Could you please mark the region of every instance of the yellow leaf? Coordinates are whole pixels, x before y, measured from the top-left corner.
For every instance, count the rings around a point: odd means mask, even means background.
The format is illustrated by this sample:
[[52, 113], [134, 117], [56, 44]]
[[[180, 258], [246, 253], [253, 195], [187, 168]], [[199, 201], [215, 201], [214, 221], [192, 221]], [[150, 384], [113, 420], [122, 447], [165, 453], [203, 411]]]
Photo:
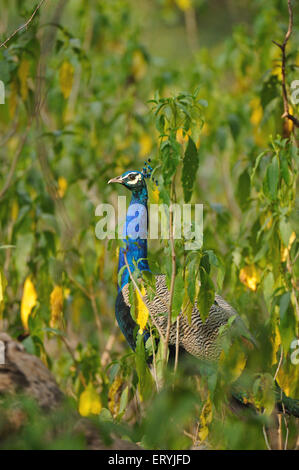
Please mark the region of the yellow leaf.
[[69, 288], [64, 288], [63, 291], [63, 295], [65, 299], [68, 299], [70, 295], [71, 292]]
[[296, 239], [296, 233], [293, 231], [290, 237], [288, 245], [288, 249], [290, 250], [293, 243]]
[[[290, 119], [286, 119], [285, 122], [286, 129], [289, 135], [292, 132], [294, 124], [293, 123]], [[293, 109], [289, 104], [289, 114], [292, 115], [293, 115]]]
[[212, 405], [211, 401], [209, 396], [202, 410], [199, 421], [199, 427], [198, 436], [200, 441], [204, 441], [208, 436], [209, 432], [208, 426], [211, 422], [213, 416]]
[[234, 382], [241, 374], [246, 366], [247, 358], [242, 346], [238, 341], [232, 342], [232, 344], [227, 354], [223, 349], [219, 359], [219, 364], [222, 370], [225, 370], [227, 375], [227, 381]]
[[142, 158], [149, 154], [152, 148], [152, 141], [151, 137], [147, 134], [143, 134], [140, 138], [139, 143], [140, 149], [139, 153]]
[[63, 197], [66, 191], [68, 185], [67, 180], [63, 177], [59, 177], [58, 180], [58, 194], [60, 198], [64, 198]]
[[250, 121], [254, 126], [258, 126], [260, 123], [262, 119], [263, 115], [263, 109], [261, 105], [260, 101], [261, 100], [257, 97], [252, 100], [251, 99], [250, 105], [252, 109], [251, 118], [250, 116]]
[[260, 277], [259, 273], [255, 267], [254, 265], [248, 265], [246, 266], [240, 270], [239, 278], [241, 282], [252, 290], [255, 291], [257, 287], [258, 282], [260, 281]]
[[20, 90], [23, 101], [26, 101], [28, 96], [28, 88], [27, 81], [29, 73], [30, 68], [30, 64], [28, 60], [24, 59], [22, 59], [20, 65], [18, 69], [18, 77], [20, 81]]
[[240, 376], [244, 369], [247, 361], [247, 358], [244, 352], [242, 351], [240, 351], [236, 362], [233, 367], [231, 371], [232, 373], [233, 381], [236, 380]]
[[123, 382], [120, 376], [116, 376], [109, 390], [108, 395], [108, 407], [110, 411], [113, 416], [117, 416], [119, 409], [119, 400], [120, 396], [118, 397], [117, 398], [118, 392]]
[[269, 230], [271, 228], [273, 221], [273, 213], [270, 211], [266, 211], [268, 212], [263, 212], [260, 217], [260, 222], [263, 227], [266, 222], [266, 228]]
[[74, 68], [72, 64], [68, 61], [64, 61], [61, 66], [59, 74], [59, 78], [61, 91], [65, 99], [67, 99], [70, 95], [73, 85], [74, 72]]
[[159, 190], [157, 185], [155, 183], [154, 185], [150, 185], [148, 186], [149, 194], [149, 199], [151, 204], [158, 204], [159, 202]]
[[211, 132], [210, 129], [209, 125], [205, 122], [202, 128], [202, 135], [209, 136]]
[[[140, 328], [138, 333], [142, 334], [144, 330], [148, 320], [149, 313], [148, 309], [140, 295], [138, 291], [135, 291], [136, 298], [135, 299], [135, 303], [136, 321]], [[146, 296], [146, 292], [144, 286], [142, 286], [140, 290], [142, 296]]]
[[299, 380], [299, 369], [298, 364], [293, 364], [289, 359], [281, 366], [278, 372], [277, 377], [277, 381], [279, 385], [286, 395], [291, 396], [295, 395], [296, 397], [297, 391], [296, 391]]
[[12, 220], [13, 221], [15, 222], [18, 216], [19, 210], [18, 202], [15, 200], [13, 200], [11, 212], [11, 216]]
[[61, 318], [63, 309], [63, 301], [64, 297], [63, 294], [63, 290], [61, 286], [56, 285], [50, 295], [50, 302], [51, 312], [50, 327], [53, 328], [57, 327], [58, 322]]
[[273, 348], [272, 353], [272, 365], [276, 364], [277, 362], [277, 353], [281, 344], [281, 338], [278, 326], [276, 325], [275, 324], [274, 338], [272, 337], [271, 339]]
[[136, 80], [140, 80], [145, 76], [147, 68], [147, 64], [143, 54], [140, 50], [136, 50], [133, 54], [132, 65], [132, 73], [134, 77]]
[[187, 133], [183, 128], [179, 128], [176, 133], [176, 138], [177, 142], [178, 142], [183, 145], [184, 143], [188, 142], [188, 136], [191, 135], [191, 130], [189, 129]]
[[191, 0], [176, 0], [176, 3], [179, 8], [183, 11], [186, 11], [192, 7], [192, 3]]
[[95, 389], [92, 384], [93, 383], [89, 383], [85, 390], [81, 393], [79, 400], [79, 412], [83, 417], [88, 416], [92, 414], [99, 414], [102, 408], [100, 397]]
[[204, 441], [208, 437], [209, 431], [208, 427], [206, 426], [202, 426], [204, 427], [200, 427], [198, 433], [198, 437], [200, 442]]
[[280, 50], [276, 48], [276, 53], [273, 61], [272, 74], [273, 75], [277, 76], [278, 80], [281, 81], [282, 81], [282, 75], [281, 58], [281, 54]]
[[293, 243], [296, 239], [296, 233], [294, 232], [293, 231], [289, 239], [288, 246], [288, 247], [283, 248], [282, 246], [281, 261], [284, 262], [285, 262], [291, 249]]
[[37, 294], [34, 286], [30, 278], [31, 277], [27, 277], [24, 284], [23, 293], [21, 304], [21, 319], [25, 330], [28, 330], [28, 320], [32, 310], [35, 307], [37, 303]]

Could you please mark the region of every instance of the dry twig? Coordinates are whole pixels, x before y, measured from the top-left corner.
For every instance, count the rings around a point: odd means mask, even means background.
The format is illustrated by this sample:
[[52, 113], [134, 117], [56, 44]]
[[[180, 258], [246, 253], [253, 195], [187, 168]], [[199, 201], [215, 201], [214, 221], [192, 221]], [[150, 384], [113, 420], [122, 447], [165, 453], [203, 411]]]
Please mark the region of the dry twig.
[[292, 33], [293, 27], [293, 15], [292, 4], [291, 0], [288, 0], [288, 4], [289, 20], [288, 29], [284, 39], [283, 43], [281, 44], [273, 40], [272, 42], [281, 49], [282, 53], [282, 64], [281, 68], [282, 74], [282, 93], [283, 99], [284, 111], [281, 117], [286, 120], [291, 120], [296, 127], [299, 127], [299, 120], [294, 116], [290, 114], [290, 110], [289, 101], [286, 84], [286, 47]]
[[26, 23], [18, 27], [5, 41], [0, 44], [0, 48], [2, 47], [6, 47], [6, 44], [20, 31], [28, 27], [31, 22], [34, 18], [36, 14], [46, 0], [41, 0], [39, 4], [37, 5], [29, 19], [26, 22]]

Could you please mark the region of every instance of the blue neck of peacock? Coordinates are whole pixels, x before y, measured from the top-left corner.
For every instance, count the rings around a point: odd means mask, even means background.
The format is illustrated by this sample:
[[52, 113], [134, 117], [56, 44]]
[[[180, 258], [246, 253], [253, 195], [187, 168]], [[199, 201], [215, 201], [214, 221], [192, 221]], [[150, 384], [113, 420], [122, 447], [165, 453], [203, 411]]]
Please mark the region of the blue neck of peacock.
[[127, 267], [126, 266], [125, 255], [126, 253], [127, 262], [132, 274], [136, 270], [136, 265], [139, 271], [150, 271], [147, 258], [147, 238], [148, 216], [147, 204], [148, 196], [146, 187], [145, 186], [140, 190], [135, 192], [133, 191], [131, 200], [126, 217], [126, 222], [124, 228], [124, 236], [123, 240], [126, 246], [120, 248], [119, 255], [118, 272], [124, 267], [121, 277], [120, 285], [118, 285], [118, 290], [122, 289], [130, 280], [130, 275]]

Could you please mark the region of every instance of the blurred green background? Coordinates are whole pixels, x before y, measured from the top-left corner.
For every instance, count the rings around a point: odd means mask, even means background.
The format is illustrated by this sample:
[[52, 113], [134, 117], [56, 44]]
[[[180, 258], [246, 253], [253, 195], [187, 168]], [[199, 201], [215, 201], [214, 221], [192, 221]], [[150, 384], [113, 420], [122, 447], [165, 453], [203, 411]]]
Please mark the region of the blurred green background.
[[[148, 448], [187, 448], [202, 442], [219, 449], [265, 448], [262, 416], [240, 422], [229, 410], [223, 411], [220, 396], [226, 380], [220, 374], [213, 388], [198, 384], [199, 392], [194, 395], [194, 382], [179, 381], [178, 390], [155, 394], [153, 384], [148, 385], [149, 391], [143, 398], [133, 356], [114, 321], [117, 274], [116, 243], [95, 238], [95, 207], [102, 202], [116, 204], [118, 194], [125, 195], [125, 189], [108, 186], [107, 181], [128, 169], [141, 170], [145, 158], [151, 157], [161, 186], [159, 138], [149, 100], [157, 93], [163, 98], [199, 88], [198, 97], [208, 103], [204, 111], [204, 126], [191, 129], [201, 159], [191, 202], [204, 203], [204, 250], [215, 253], [210, 273], [217, 289], [240, 313], [262, 345], [262, 351], [253, 360], [262, 377], [273, 377], [279, 363], [279, 382], [287, 394], [299, 397], [298, 367], [290, 362], [291, 344], [298, 335], [298, 302], [296, 298], [298, 273], [296, 232], [298, 227], [298, 207], [295, 203], [298, 155], [293, 124], [282, 119], [283, 105], [281, 90], [281, 51], [271, 40], [282, 42], [288, 26], [287, 2], [283, 0], [209, 0], [95, 0], [45, 1], [27, 30], [16, 35], [0, 52], [0, 79], [5, 83], [6, 99], [0, 110], [0, 328], [21, 339], [27, 350], [39, 356], [53, 372], [61, 388], [83, 412], [126, 424], [133, 433], [131, 438]], [[0, 36], [3, 41], [32, 14], [32, 2], [1, 0]], [[298, 5], [294, 3], [294, 28], [287, 50], [287, 88], [298, 76]], [[168, 271], [169, 246], [155, 242], [149, 245], [150, 264], [159, 272]], [[294, 422], [289, 422], [289, 446], [295, 446], [296, 431]], [[165, 432], [156, 435], [157, 420], [165, 421]], [[193, 421], [194, 415], [202, 417], [198, 429]], [[291, 112], [296, 115], [299, 107], [291, 103]]]

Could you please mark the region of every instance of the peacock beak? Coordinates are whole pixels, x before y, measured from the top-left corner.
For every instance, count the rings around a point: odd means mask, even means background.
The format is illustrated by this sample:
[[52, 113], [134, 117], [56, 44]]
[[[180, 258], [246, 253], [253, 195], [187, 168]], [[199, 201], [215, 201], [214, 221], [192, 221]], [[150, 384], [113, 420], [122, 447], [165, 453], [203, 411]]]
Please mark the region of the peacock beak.
[[108, 184], [113, 183], [122, 183], [123, 181], [123, 180], [122, 176], [117, 176], [119, 177], [116, 177], [112, 179], [111, 178], [108, 182]]

